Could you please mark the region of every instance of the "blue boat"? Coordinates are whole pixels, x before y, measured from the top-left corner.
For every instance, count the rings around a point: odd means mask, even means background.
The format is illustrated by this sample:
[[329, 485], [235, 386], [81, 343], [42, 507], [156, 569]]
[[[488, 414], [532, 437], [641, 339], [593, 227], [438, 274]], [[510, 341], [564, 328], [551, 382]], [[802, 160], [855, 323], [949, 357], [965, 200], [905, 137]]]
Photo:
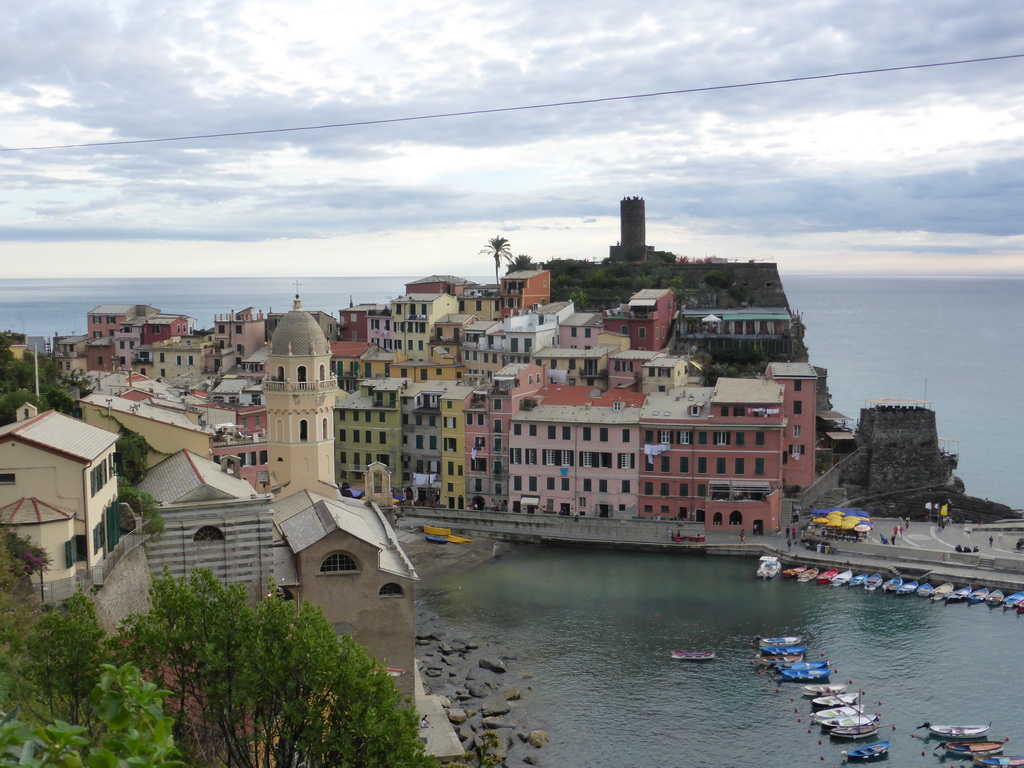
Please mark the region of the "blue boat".
[[920, 585], [917, 589], [916, 594], [920, 596], [928, 598], [932, 596], [934, 592], [934, 586], [927, 582]]
[[1004, 608], [1016, 608], [1024, 599], [1024, 591], [1020, 591], [1012, 594], [1005, 598], [1002, 604]]
[[791, 670], [826, 668], [829, 666], [828, 660], [822, 660], [820, 661], [779, 662], [773, 666], [780, 671], [784, 669]]
[[759, 649], [760, 655], [764, 656], [790, 654], [806, 654], [807, 650], [807, 646], [780, 646], [774, 647], [766, 646]]
[[[756, 637], [755, 640], [758, 645], [762, 647], [788, 647], [797, 646], [800, 642], [802, 638], [799, 636], [761, 637]], [[1024, 591], [1020, 594], [1024, 597]]]
[[831, 673], [831, 669], [827, 667], [823, 668], [801, 669], [786, 669], [780, 670], [780, 676], [783, 681], [804, 681], [825, 680], [829, 678]]
[[892, 577], [883, 583], [881, 586], [882, 592], [894, 592], [902, 586], [904, 580], [900, 577]]
[[426, 534], [425, 539], [430, 542], [438, 544], [447, 544], [448, 542], [447, 537], [430, 534]]
[[888, 752], [890, 745], [890, 741], [886, 740], [847, 751], [843, 753], [844, 757], [848, 760], [868, 760], [880, 757], [884, 755]]
[[968, 597], [968, 604], [975, 604], [986, 601], [990, 592], [988, 588], [980, 588], [973, 591]]
[[864, 586], [868, 578], [867, 574], [862, 573], [856, 575], [849, 580], [848, 586], [854, 587], [857, 586]]
[[872, 591], [878, 588], [883, 583], [883, 579], [880, 574], [876, 573], [870, 576], [865, 582], [865, 590]]
[[914, 580], [907, 582], [905, 582], [898, 587], [895, 591], [896, 594], [901, 595], [905, 595], [915, 593], [919, 586], [919, 582]]
[[964, 601], [969, 597], [972, 592], [972, 588], [969, 585], [955, 590], [949, 593], [946, 599], [946, 603]]

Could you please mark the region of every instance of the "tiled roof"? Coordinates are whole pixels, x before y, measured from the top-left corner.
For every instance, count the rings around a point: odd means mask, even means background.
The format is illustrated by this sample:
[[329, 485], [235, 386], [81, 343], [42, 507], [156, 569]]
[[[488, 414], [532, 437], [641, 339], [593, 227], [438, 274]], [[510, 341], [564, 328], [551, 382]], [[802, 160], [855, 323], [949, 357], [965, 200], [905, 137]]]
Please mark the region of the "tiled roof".
[[66, 521], [75, 517], [74, 513], [55, 506], [34, 497], [24, 497], [0, 508], [0, 524], [23, 525], [38, 524], [59, 521]]
[[26, 421], [13, 423], [0, 427], [0, 436], [10, 436], [31, 444], [55, 450], [85, 461], [90, 462], [100, 457], [117, 442], [119, 435], [51, 410]]
[[253, 487], [245, 481], [223, 472], [217, 464], [188, 451], [183, 450], [165, 459], [148, 470], [138, 485], [139, 489], [154, 496], [158, 501], [169, 504], [185, 502], [249, 498], [253, 493]]

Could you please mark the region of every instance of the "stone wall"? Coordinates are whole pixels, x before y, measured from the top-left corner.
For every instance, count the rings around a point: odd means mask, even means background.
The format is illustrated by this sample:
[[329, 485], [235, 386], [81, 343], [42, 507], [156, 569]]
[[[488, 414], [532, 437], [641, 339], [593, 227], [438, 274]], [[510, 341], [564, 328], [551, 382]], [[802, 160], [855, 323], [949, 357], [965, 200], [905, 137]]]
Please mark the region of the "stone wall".
[[138, 546], [120, 559], [114, 569], [105, 580], [103, 586], [93, 596], [98, 618], [102, 626], [110, 633], [114, 633], [122, 621], [132, 614], [147, 613], [150, 609], [149, 589], [152, 585], [145, 546]]
[[927, 408], [907, 406], [866, 408], [861, 410], [858, 445], [865, 449], [861, 458], [844, 476], [844, 482], [858, 486], [866, 493], [945, 485], [952, 482], [951, 466], [939, 450], [935, 413]]

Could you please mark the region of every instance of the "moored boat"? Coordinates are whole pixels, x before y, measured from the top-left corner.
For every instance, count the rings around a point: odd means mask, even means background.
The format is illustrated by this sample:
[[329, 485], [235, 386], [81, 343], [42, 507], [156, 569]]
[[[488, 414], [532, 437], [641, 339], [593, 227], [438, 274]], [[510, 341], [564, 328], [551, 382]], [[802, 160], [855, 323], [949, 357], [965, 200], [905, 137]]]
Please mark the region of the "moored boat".
[[859, 697], [859, 693], [841, 693], [821, 696], [812, 699], [811, 703], [813, 708], [818, 709], [826, 709], [851, 705], [857, 701]]
[[1012, 594], [1005, 598], [1002, 604], [1004, 608], [1016, 608], [1024, 599], [1024, 591], [1020, 591]]
[[775, 654], [763, 656], [759, 656], [754, 659], [763, 666], [776, 666], [781, 664], [801, 662], [804, 658], [804, 654]]
[[987, 725], [934, 725], [928, 722], [926, 722], [917, 728], [927, 728], [930, 734], [948, 739], [968, 739], [981, 737], [987, 733], [991, 726], [991, 722]]
[[827, 680], [830, 676], [831, 672], [831, 668], [813, 668], [809, 669], [788, 669], [780, 670], [780, 678], [785, 681], [802, 681], [807, 682], [815, 680]]
[[672, 651], [671, 655], [672, 659], [688, 661], [700, 661], [715, 659], [715, 651]]
[[837, 726], [829, 731], [829, 735], [834, 738], [841, 739], [854, 739], [865, 738], [877, 735], [880, 725], [876, 722], [861, 725], [841, 726]]
[[989, 589], [984, 587], [973, 591], [968, 597], [968, 604], [974, 604], [980, 603], [986, 601], [990, 593]]
[[816, 580], [818, 584], [824, 584], [828, 583], [839, 574], [839, 570], [836, 568], [829, 568], [819, 573]]
[[762, 646], [759, 650], [759, 655], [766, 656], [788, 654], [806, 654], [807, 650], [807, 646], [800, 646], [795, 645], [791, 646]]
[[855, 575], [851, 578], [848, 585], [852, 587], [857, 586], [863, 586], [866, 582], [868, 578], [868, 574], [863, 573]]
[[763, 579], [771, 579], [777, 576], [782, 571], [781, 562], [778, 557], [770, 555], [764, 555], [760, 557], [758, 568], [757, 567], [756, 576]]
[[878, 588], [883, 582], [883, 577], [879, 574], [875, 573], [866, 579], [865, 584], [865, 590], [872, 591]]
[[796, 578], [810, 568], [806, 565], [800, 565], [784, 570], [781, 574], [783, 578]]
[[846, 692], [848, 688], [848, 684], [842, 684], [838, 683], [834, 684], [811, 684], [802, 686], [802, 692], [805, 697], [816, 697], [826, 695], [842, 694]]
[[774, 663], [775, 668], [780, 671], [784, 669], [789, 670], [824, 669], [829, 667], [829, 663], [827, 660], [813, 661], [804, 661], [782, 661]]
[[799, 645], [803, 637], [798, 635], [796, 636], [762, 637], [756, 637], [755, 640], [760, 647], [787, 647]]
[[932, 595], [932, 600], [944, 600], [954, 590], [954, 586], [952, 583], [946, 582], [935, 588]]
[[991, 756], [976, 756], [973, 761], [975, 765], [982, 766], [1024, 766], [1024, 756], [1004, 756], [995, 755]]
[[971, 757], [997, 754], [1003, 750], [1004, 746], [1004, 742], [1000, 741], [978, 741], [976, 742], [966, 741], [960, 742], [944, 742], [939, 744], [937, 748], [944, 748], [948, 753], [958, 755]]
[[810, 568], [800, 573], [797, 577], [797, 581], [802, 582], [806, 582], [810, 581], [814, 579], [818, 576], [819, 570], [816, 568]]
[[947, 594], [946, 602], [959, 602], [967, 599], [973, 591], [969, 585], [951, 591]]
[[[812, 720], [819, 724], [825, 723], [826, 727], [832, 727], [838, 724], [856, 724], [862, 722], [870, 722], [877, 719], [877, 716], [866, 715], [861, 709], [855, 706], [847, 705], [830, 708], [816, 711], [812, 715]], [[831, 722], [830, 721], [843, 719], [844, 718], [864, 718], [862, 719], [852, 719], [845, 723]]]
[[842, 753], [845, 759], [852, 761], [868, 760], [882, 756], [888, 753], [890, 745], [890, 741], [886, 740], [847, 751]]
[[985, 602], [992, 607], [997, 607], [1004, 602], [1004, 593], [1000, 590], [997, 589], [990, 592]]
[[935, 589], [934, 586], [927, 582], [920, 585], [917, 589], [916, 594], [921, 597], [930, 598], [933, 594]]
[[851, 570], [847, 570], [839, 573], [831, 579], [832, 586], [843, 586], [848, 584], [854, 576]]
[[902, 595], [907, 595], [916, 592], [920, 583], [914, 580], [902, 584], [895, 590], [895, 594]]
[[896, 576], [898, 577], [893, 577], [885, 581], [881, 586], [882, 592], [895, 592], [903, 583], [903, 578]]

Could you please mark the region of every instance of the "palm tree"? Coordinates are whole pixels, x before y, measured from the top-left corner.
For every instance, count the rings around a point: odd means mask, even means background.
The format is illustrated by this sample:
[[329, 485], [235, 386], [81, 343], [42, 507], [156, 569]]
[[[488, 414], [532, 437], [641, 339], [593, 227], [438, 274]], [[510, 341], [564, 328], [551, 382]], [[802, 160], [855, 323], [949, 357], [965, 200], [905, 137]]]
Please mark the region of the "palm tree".
[[527, 271], [535, 269], [537, 265], [534, 262], [531, 256], [523, 254], [519, 254], [509, 261], [508, 272], [519, 271]]
[[494, 259], [496, 284], [500, 282], [498, 274], [501, 263], [503, 260], [511, 263], [513, 257], [510, 248], [509, 241], [503, 237], [499, 236], [488, 239], [488, 245], [478, 253], [490, 255]]

